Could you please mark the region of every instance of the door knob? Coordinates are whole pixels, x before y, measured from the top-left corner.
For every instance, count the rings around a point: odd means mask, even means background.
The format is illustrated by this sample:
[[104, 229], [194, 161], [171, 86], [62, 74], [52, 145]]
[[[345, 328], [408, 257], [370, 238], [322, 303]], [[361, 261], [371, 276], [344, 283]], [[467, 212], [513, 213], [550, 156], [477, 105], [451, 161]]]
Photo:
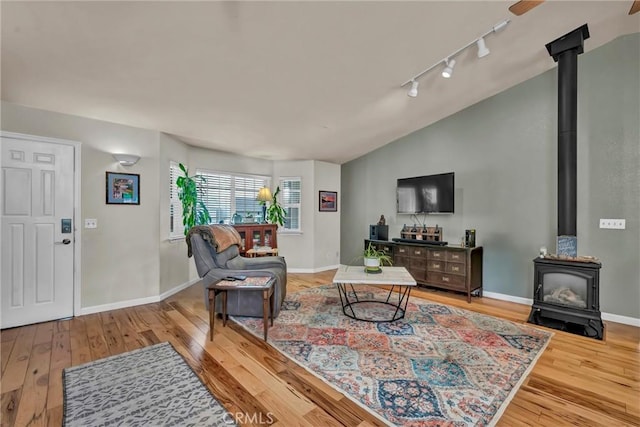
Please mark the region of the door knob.
[[64, 239], [60, 242], [55, 242], [55, 244], [62, 244], [67, 245], [71, 243], [71, 240], [69, 239]]

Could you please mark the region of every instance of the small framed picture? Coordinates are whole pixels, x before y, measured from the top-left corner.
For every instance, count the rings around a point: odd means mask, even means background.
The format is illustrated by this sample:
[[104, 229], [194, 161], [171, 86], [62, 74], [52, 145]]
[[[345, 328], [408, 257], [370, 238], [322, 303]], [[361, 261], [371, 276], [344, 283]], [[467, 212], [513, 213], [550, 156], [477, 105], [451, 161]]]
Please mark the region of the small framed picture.
[[337, 192], [331, 191], [319, 191], [319, 212], [337, 212]]
[[140, 205], [140, 174], [128, 174], [112, 172], [106, 172], [106, 204]]

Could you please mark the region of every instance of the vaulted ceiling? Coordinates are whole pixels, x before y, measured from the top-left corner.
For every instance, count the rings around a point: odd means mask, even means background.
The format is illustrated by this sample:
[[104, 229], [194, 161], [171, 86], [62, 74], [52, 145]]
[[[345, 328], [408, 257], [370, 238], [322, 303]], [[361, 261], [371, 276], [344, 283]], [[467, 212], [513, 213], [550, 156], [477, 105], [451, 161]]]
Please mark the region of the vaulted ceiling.
[[[629, 16], [630, 1], [548, 1], [517, 18], [507, 10], [511, 2], [460, 1], [448, 2], [146, 2], [1, 2], [2, 100], [27, 106], [167, 132], [193, 145], [268, 159], [315, 159], [342, 164], [556, 66], [543, 45], [587, 22], [592, 37], [584, 43], [587, 52], [621, 35], [640, 31], [640, 13]], [[491, 54], [479, 60], [473, 46], [459, 54], [453, 78], [442, 79], [438, 68], [420, 78], [419, 97], [410, 99], [402, 83], [476, 38], [504, 19], [512, 19], [504, 31], [486, 37]]]

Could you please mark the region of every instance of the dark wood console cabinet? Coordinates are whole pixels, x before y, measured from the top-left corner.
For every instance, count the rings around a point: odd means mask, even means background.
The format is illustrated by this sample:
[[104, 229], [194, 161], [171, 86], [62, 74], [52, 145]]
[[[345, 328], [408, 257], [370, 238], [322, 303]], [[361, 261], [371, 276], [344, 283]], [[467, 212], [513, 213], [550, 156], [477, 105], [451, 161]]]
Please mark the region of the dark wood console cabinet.
[[477, 291], [478, 296], [482, 296], [483, 256], [483, 250], [482, 246], [470, 248], [458, 246], [444, 246], [416, 243], [394, 242], [374, 240], [365, 240], [365, 249], [371, 241], [371, 245], [392, 255], [394, 266], [404, 266], [412, 275], [419, 285], [432, 287], [461, 292], [467, 294], [467, 302], [471, 302], [471, 294]]
[[246, 252], [247, 251], [257, 246], [267, 246], [273, 248], [277, 248], [277, 224], [263, 224], [256, 223], [252, 224], [234, 224], [234, 226], [240, 235], [242, 240], [240, 251], [241, 256], [245, 256]]

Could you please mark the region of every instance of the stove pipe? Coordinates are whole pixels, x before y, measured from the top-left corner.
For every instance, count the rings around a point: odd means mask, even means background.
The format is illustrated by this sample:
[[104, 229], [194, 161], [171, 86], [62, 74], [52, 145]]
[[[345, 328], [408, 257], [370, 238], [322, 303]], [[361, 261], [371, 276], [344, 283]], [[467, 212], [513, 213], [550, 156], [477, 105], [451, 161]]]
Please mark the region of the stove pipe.
[[558, 64], [558, 204], [558, 236], [576, 236], [577, 198], [577, 56], [583, 52], [583, 42], [590, 37], [587, 24], [584, 25], [549, 43], [546, 46], [548, 52]]

